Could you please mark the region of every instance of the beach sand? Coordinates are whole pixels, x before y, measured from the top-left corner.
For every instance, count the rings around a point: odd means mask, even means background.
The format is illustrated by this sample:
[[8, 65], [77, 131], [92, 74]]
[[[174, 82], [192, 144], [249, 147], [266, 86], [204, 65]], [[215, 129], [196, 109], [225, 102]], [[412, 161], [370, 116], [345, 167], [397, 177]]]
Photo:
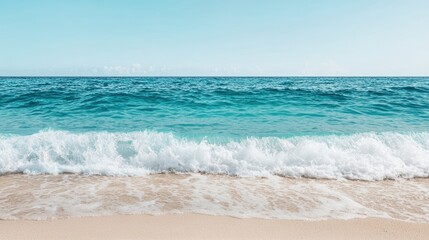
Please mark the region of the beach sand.
[[301, 221], [285, 220], [244, 219], [221, 216], [213, 216], [193, 214], [152, 216], [148, 215], [128, 215], [97, 217], [74, 218], [58, 220], [36, 221], [21, 220], [13, 221], [0, 221], [0, 239], [26, 239], [39, 240], [60, 239], [64, 240], [71, 239], [91, 239], [95, 240], [124, 239], [332, 239], [427, 239], [429, 235], [429, 224], [421, 224], [376, 218], [345, 220]]
[[[0, 220], [0, 239], [41, 239], [45, 240], [54, 239], [118, 239], [122, 240], [131, 239], [428, 239], [429, 233], [428, 208], [429, 192], [429, 179], [418, 179], [395, 181], [343, 181], [312, 179], [290, 179], [278, 177], [264, 178], [241, 178], [225, 176], [192, 174], [158, 174], [142, 177], [122, 177], [67, 175], [34, 175], [12, 174], [0, 176]], [[258, 216], [264, 216], [271, 219], [263, 219]], [[276, 220], [278, 215], [283, 220]], [[194, 213], [210, 213], [208, 215]]]
[[315, 179], [291, 179], [279, 177], [263, 178], [244, 178], [214, 175], [188, 174], [157, 174], [145, 176], [121, 177], [74, 175], [37, 175], [12, 174], [0, 176], [0, 219], [9, 220], [36, 220], [59, 219], [73, 217], [125, 215], [162, 215], [192, 213], [250, 218], [302, 220], [345, 219], [369, 217], [393, 219], [414, 222], [429, 223], [429, 179], [418, 179], [395, 181], [342, 181]]

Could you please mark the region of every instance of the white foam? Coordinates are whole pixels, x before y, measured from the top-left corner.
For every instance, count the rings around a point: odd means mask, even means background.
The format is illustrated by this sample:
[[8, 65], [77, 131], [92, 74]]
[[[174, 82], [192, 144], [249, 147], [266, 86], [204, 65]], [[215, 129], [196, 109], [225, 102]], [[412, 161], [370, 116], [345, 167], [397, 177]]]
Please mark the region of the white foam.
[[429, 208], [427, 203], [429, 198], [429, 183], [427, 179], [388, 181], [337, 181], [314, 179], [293, 179], [274, 176], [263, 178], [249, 178], [202, 174], [157, 174], [141, 177], [121, 177], [70, 175], [32, 175], [13, 174], [1, 176], [0, 187], [0, 219], [54, 219], [72, 217], [132, 214], [155, 214], [197, 213], [245, 218], [252, 217], [274, 219], [298, 219], [303, 220], [344, 219], [373, 217], [395, 219], [413, 222], [429, 222]]
[[213, 143], [205, 140], [199, 141], [175, 137], [171, 134], [147, 131], [142, 132], [120, 133], [96, 132], [79, 134], [62, 131], [49, 130], [26, 136], [0, 136], [0, 174], [10, 173], [49, 174], [71, 173], [111, 175], [143, 175], [169, 171], [185, 173], [205, 172], [209, 173], [245, 176], [263, 176], [278, 175], [290, 177], [308, 177], [337, 179], [346, 178], [350, 179], [379, 180], [387, 178], [429, 177], [429, 132], [404, 134], [396, 133], [365, 133], [346, 136], [317, 136], [285, 138], [251, 138], [225, 143]]

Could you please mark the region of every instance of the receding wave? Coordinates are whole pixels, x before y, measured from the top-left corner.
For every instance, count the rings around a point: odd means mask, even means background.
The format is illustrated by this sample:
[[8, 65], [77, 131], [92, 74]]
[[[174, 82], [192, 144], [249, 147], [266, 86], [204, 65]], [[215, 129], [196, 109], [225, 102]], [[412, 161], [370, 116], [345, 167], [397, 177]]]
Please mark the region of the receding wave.
[[222, 143], [217, 143], [205, 140], [194, 140], [176, 137], [172, 134], [149, 131], [124, 133], [95, 132], [78, 134], [64, 131], [49, 130], [26, 136], [18, 136], [4, 135], [0, 137], [0, 174], [15, 173], [38, 174], [52, 174], [71, 173], [95, 175], [130, 175], [137, 176], [162, 172], [223, 174], [237, 176], [265, 176], [276, 175], [288, 177], [307, 177], [314, 178], [375, 180], [403, 178], [429, 177], [429, 133], [364, 133], [345, 136], [310, 136], [286, 138], [267, 137], [263, 138], [250, 138]]

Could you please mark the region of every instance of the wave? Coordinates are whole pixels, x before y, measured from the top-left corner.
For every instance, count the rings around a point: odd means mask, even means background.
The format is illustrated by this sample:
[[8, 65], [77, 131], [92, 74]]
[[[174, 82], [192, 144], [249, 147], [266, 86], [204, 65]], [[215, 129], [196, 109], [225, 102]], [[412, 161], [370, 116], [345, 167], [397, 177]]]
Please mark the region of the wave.
[[332, 135], [328, 136], [310, 136], [286, 138], [269, 137], [261, 138], [252, 137], [236, 141], [217, 143], [206, 140], [194, 140], [178, 137], [173, 134], [149, 131], [124, 133], [96, 132], [78, 134], [64, 131], [49, 130], [26, 136], [0, 135], [0, 174], [14, 173], [37, 174], [52, 174], [71, 173], [95, 175], [128, 175], [137, 176], [155, 173], [173, 172], [178, 173], [198, 173], [225, 174], [235, 176], [264, 176], [277, 175], [287, 177], [302, 177], [336, 179], [376, 180], [404, 178], [429, 177], [429, 133], [365, 133], [343, 136]]

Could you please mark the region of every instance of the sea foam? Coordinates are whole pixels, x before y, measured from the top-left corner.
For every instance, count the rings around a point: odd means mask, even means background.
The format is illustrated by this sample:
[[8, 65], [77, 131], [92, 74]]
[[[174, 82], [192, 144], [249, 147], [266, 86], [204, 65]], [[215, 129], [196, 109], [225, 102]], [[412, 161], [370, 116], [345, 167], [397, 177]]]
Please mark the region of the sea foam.
[[307, 177], [314, 178], [374, 180], [423, 177], [429, 177], [429, 133], [364, 133], [351, 135], [307, 136], [287, 138], [268, 137], [264, 138], [249, 138], [221, 143], [205, 140], [195, 140], [178, 137], [172, 134], [150, 131], [123, 133], [95, 132], [81, 134], [62, 131], [49, 130], [26, 136], [6, 135], [0, 136], [0, 173], [52, 174], [71, 173], [94, 175], [126, 175], [137, 176], [155, 173], [173, 172], [180, 173], [199, 173], [222, 174], [237, 176], [265, 176], [276, 175], [288, 177]]

